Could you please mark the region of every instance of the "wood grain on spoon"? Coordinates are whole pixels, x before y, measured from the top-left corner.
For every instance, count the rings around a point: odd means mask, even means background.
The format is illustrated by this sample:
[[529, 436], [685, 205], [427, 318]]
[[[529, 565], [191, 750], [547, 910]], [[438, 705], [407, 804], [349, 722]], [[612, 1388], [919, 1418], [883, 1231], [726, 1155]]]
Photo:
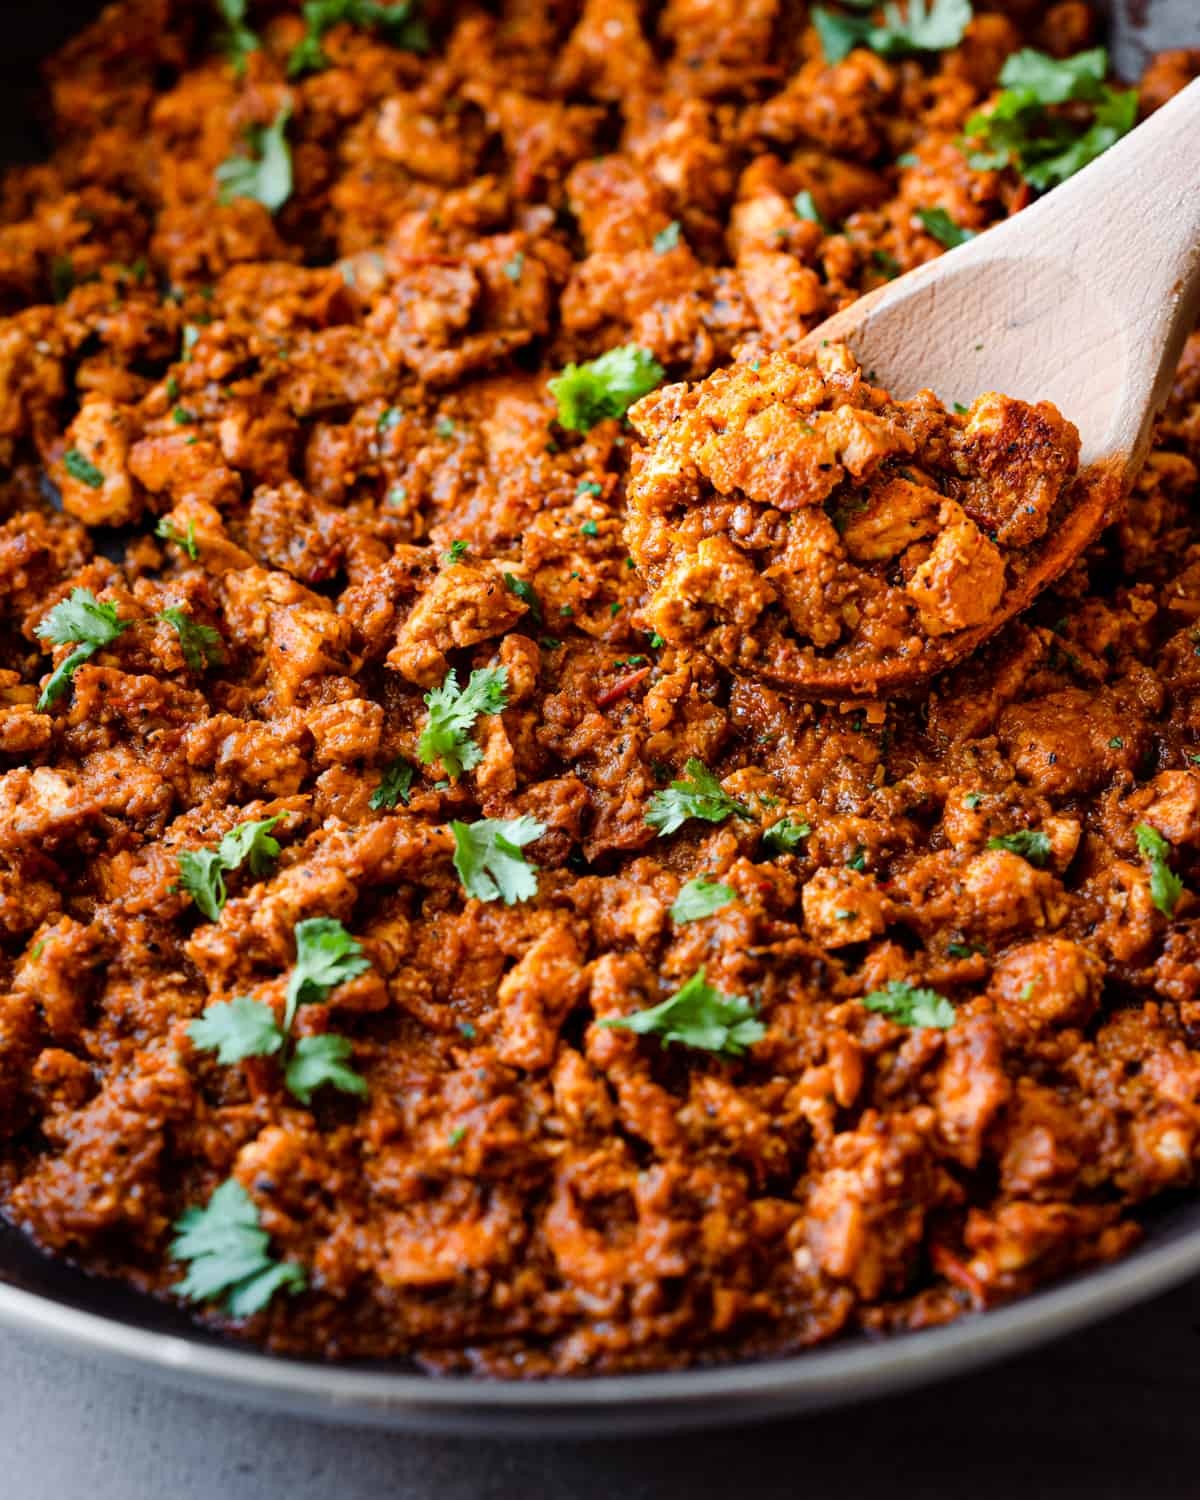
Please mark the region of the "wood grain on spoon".
[[799, 349], [810, 354], [827, 342], [846, 341], [871, 379], [902, 401], [929, 387], [947, 404], [990, 389], [1029, 401], [1050, 400], [1079, 427], [1085, 473], [1076, 484], [1077, 503], [1040, 545], [1040, 553], [986, 624], [926, 643], [919, 653], [875, 664], [840, 663], [836, 652], [785, 685], [799, 694], [871, 694], [903, 688], [928, 678], [972, 651], [1066, 571], [1108, 522], [1144, 459], [1186, 338], [1200, 311], [1200, 81], [1196, 81], [1090, 166], [1026, 210], [961, 247], [864, 297], [813, 331]]

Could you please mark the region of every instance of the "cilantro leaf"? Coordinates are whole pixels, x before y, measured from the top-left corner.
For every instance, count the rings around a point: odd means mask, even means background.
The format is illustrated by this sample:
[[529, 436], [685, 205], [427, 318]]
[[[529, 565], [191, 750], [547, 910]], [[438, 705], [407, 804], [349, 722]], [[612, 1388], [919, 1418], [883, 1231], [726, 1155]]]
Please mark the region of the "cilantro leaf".
[[258, 1210], [252, 1198], [237, 1180], [232, 1177], [215, 1190], [205, 1208], [189, 1207], [175, 1223], [176, 1235], [169, 1248], [171, 1259], [189, 1263], [186, 1276], [173, 1290], [188, 1301], [205, 1302], [226, 1293], [226, 1310], [234, 1317], [246, 1317], [266, 1306], [277, 1291], [300, 1292], [308, 1282], [303, 1268], [292, 1261], [276, 1262], [269, 1253], [270, 1237], [260, 1226]]
[[442, 685], [424, 696], [430, 716], [418, 742], [418, 756], [425, 765], [440, 760], [447, 775], [453, 780], [479, 763], [483, 754], [470, 736], [470, 731], [480, 714], [497, 714], [507, 705], [507, 670], [503, 667], [474, 670], [464, 689], [459, 689], [455, 671], [451, 669]]
[[193, 1043], [199, 1050], [216, 1050], [218, 1063], [231, 1064], [249, 1057], [274, 1055], [282, 1047], [284, 1038], [271, 1007], [263, 1002], [242, 995], [229, 1002], [210, 1004], [199, 1018], [192, 1021], [186, 1030]]
[[377, 810], [394, 808], [398, 802], [408, 803], [410, 790], [416, 770], [408, 761], [401, 757], [396, 757], [384, 770], [381, 781], [371, 795], [368, 805]]
[[368, 1091], [366, 1080], [345, 1063], [353, 1054], [353, 1045], [347, 1037], [330, 1034], [304, 1036], [298, 1040], [285, 1070], [285, 1080], [288, 1090], [304, 1105], [310, 1105], [313, 1091], [328, 1084], [342, 1092], [365, 1098]]
[[154, 532], [156, 536], [177, 546], [193, 561], [198, 558], [199, 550], [195, 535], [195, 523], [190, 519], [188, 523], [186, 534], [180, 534], [168, 517], [160, 517]]
[[284, 102], [270, 126], [254, 126], [246, 133], [251, 155], [233, 155], [219, 164], [215, 174], [221, 202], [226, 203], [239, 197], [257, 200], [273, 214], [287, 202], [294, 188], [291, 152], [286, 137], [286, 128], [292, 113], [291, 102]]
[[65, 469], [71, 477], [93, 489], [101, 489], [105, 482], [104, 472], [76, 447], [70, 447], [64, 454], [63, 461]]
[[217, 850], [226, 870], [233, 871], [247, 863], [252, 875], [260, 879], [269, 872], [270, 867], [281, 852], [279, 842], [271, 836], [271, 831], [280, 821], [280, 816], [276, 815], [263, 820], [248, 821], [238, 825], [223, 836]]
[[226, 24], [226, 28], [220, 40], [220, 48], [232, 65], [235, 77], [245, 76], [247, 55], [260, 49], [259, 37], [246, 25], [247, 0], [215, 0], [216, 6]]
[[333, 988], [364, 973], [371, 966], [360, 944], [337, 919], [311, 918], [300, 922], [295, 926], [296, 961], [288, 982], [285, 1000], [284, 1030], [290, 1032], [296, 1011], [300, 1005], [323, 1001]]
[[502, 898], [507, 906], [531, 899], [537, 892], [537, 868], [525, 859], [522, 849], [546, 833], [546, 825], [528, 814], [509, 820], [482, 819], [471, 825], [455, 820], [450, 825], [456, 845], [453, 861], [467, 895], [486, 902]]
[[792, 200], [795, 213], [800, 218], [817, 224], [824, 233], [831, 233], [831, 227], [821, 213], [811, 192], [806, 189], [797, 193]]
[[280, 851], [279, 843], [268, 835], [280, 819], [276, 816], [263, 820], [245, 822], [226, 833], [215, 850], [206, 848], [181, 851], [177, 857], [180, 874], [179, 884], [190, 895], [200, 912], [211, 921], [217, 920], [228, 898], [223, 874], [239, 869], [247, 861], [252, 875], [261, 878]]
[[1012, 833], [989, 838], [986, 847], [991, 850], [1004, 850], [1018, 855], [1037, 868], [1044, 868], [1051, 856], [1052, 848], [1049, 837], [1039, 830], [1019, 830]]
[[567, 430], [586, 432], [602, 420], [622, 417], [628, 408], [662, 382], [666, 372], [649, 351], [635, 344], [627, 344], [610, 350], [596, 359], [581, 365], [569, 363], [560, 375], [549, 381], [549, 389], [558, 401], [558, 423]]
[[[1001, 91], [990, 108], [970, 116], [964, 127], [966, 135], [988, 149], [970, 154], [968, 163], [979, 170], [1015, 164], [1032, 187], [1042, 192], [1062, 182], [1103, 153], [1136, 124], [1138, 101], [1136, 89], [1119, 90], [1104, 83], [1108, 58], [1104, 48], [1094, 48], [1060, 60], [1029, 48], [1009, 56], [1000, 74]], [[1067, 104], [1077, 106], [1069, 112], [1055, 108]], [[1078, 105], [1091, 105], [1090, 113]]]
[[915, 214], [930, 235], [946, 248], [955, 248], [964, 244], [975, 237], [975, 232], [961, 227], [954, 221], [946, 210], [940, 207], [915, 209]]
[[878, 25], [868, 16], [853, 16], [831, 11], [819, 6], [812, 9], [811, 20], [816, 29], [827, 63], [840, 63], [854, 47], [863, 46], [885, 56], [899, 56], [922, 52], [942, 51], [957, 46], [972, 18], [971, 0], [909, 0], [906, 14], [894, 0], [883, 7], [883, 23]]
[[725, 793], [716, 777], [697, 758], [691, 757], [685, 763], [686, 779], [671, 781], [669, 789], [656, 792], [651, 796], [645, 822], [658, 830], [660, 837], [675, 833], [691, 817], [718, 824], [733, 814], [749, 819], [751, 815], [745, 805]]
[[726, 996], [707, 983], [705, 966], [701, 966], [677, 992], [659, 1005], [621, 1017], [603, 1019], [598, 1025], [615, 1029], [626, 1029], [642, 1035], [657, 1034], [664, 1046], [674, 1042], [732, 1057], [741, 1056], [745, 1049], [765, 1036], [765, 1029], [746, 996]]
[[736, 894], [732, 887], [720, 881], [710, 881], [703, 877], [697, 877], [687, 882], [681, 889], [670, 910], [671, 915], [676, 924], [681, 925], [704, 918], [718, 911], [735, 899]]
[[212, 627], [197, 623], [184, 610], [172, 608], [161, 612], [159, 618], [173, 627], [179, 638], [181, 651], [187, 664], [193, 671], [200, 672], [210, 665], [219, 665], [225, 660], [220, 633]]
[[532, 620], [536, 623], [540, 623], [542, 619], [542, 610], [536, 593], [532, 585], [526, 580], [522, 579], [511, 573], [506, 572], [503, 576], [506, 589], [527, 606]]
[[915, 987], [903, 981], [889, 980], [882, 990], [873, 991], [865, 997], [862, 1003], [867, 1010], [883, 1014], [898, 1024], [916, 1028], [947, 1029], [955, 1024], [956, 1016], [955, 1007], [950, 1001], [931, 989]]
[[811, 827], [806, 821], [794, 822], [785, 817], [772, 825], [762, 833], [763, 845], [777, 854], [796, 851], [813, 831]]
[[1158, 910], [1169, 918], [1173, 916], [1177, 904], [1184, 891], [1183, 881], [1172, 870], [1168, 861], [1172, 846], [1157, 829], [1145, 823], [1140, 823], [1134, 828], [1138, 850], [1146, 861], [1150, 872], [1150, 889], [1153, 903]]
[[466, 555], [469, 550], [469, 543], [462, 539], [456, 539], [451, 542], [449, 549], [443, 555], [443, 562], [449, 565], [454, 565], [460, 562]]
[[672, 250], [680, 244], [681, 236], [681, 226], [678, 220], [673, 220], [665, 228], [656, 233], [653, 239], [653, 251], [660, 256]]
[[99, 602], [91, 590], [76, 587], [67, 599], [55, 606], [35, 628], [38, 638], [50, 644], [74, 644], [75, 648], [56, 668], [43, 689], [36, 706], [38, 712], [42, 712], [67, 692], [76, 668], [102, 648], [112, 643], [128, 626], [130, 621], [121, 621], [113, 604]]
[[429, 33], [416, 4], [409, 0], [389, 5], [381, 0], [308, 0], [301, 9], [307, 28], [305, 37], [293, 48], [287, 63], [288, 76], [295, 77], [307, 72], [322, 70], [330, 64], [321, 44], [326, 32], [342, 21], [360, 28], [377, 30], [392, 45], [407, 51], [423, 52], [429, 49]]

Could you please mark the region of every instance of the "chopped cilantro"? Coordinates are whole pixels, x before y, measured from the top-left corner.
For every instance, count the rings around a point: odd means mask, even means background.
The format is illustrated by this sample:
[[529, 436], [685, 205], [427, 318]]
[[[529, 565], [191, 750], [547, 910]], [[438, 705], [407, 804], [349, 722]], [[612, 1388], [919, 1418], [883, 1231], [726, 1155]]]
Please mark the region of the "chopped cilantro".
[[202, 914], [212, 921], [217, 920], [227, 900], [224, 874], [235, 871], [247, 864], [251, 874], [258, 878], [264, 876], [280, 852], [280, 845], [270, 834], [280, 819], [277, 815], [267, 819], [242, 823], [224, 835], [216, 849], [183, 850], [178, 855], [181, 887], [189, 894]]
[[596, 520], [588, 520], [583, 523], [580, 528], [581, 534], [593, 538], [598, 536], [598, 526]]
[[452, 668], [441, 686], [424, 696], [430, 714], [418, 744], [418, 755], [423, 764], [431, 764], [439, 759], [447, 775], [454, 779], [479, 763], [483, 755], [469, 733], [480, 714], [496, 714], [503, 710], [507, 702], [507, 673], [504, 667], [474, 670], [464, 689], [459, 689], [455, 672]]
[[873, 991], [865, 997], [862, 1003], [867, 1010], [883, 1014], [898, 1024], [916, 1028], [948, 1029], [956, 1022], [956, 1010], [951, 1002], [931, 989], [914, 987], [906, 982], [891, 979], [882, 990]]
[[155, 535], [178, 546], [193, 561], [198, 558], [199, 549], [195, 536], [195, 525], [193, 520], [188, 521], [186, 534], [180, 534], [168, 517], [161, 517], [155, 527]]
[[586, 432], [602, 420], [622, 417], [631, 405], [661, 383], [665, 375], [664, 369], [648, 350], [633, 344], [627, 344], [610, 350], [596, 359], [581, 365], [568, 364], [561, 374], [549, 381], [549, 388], [558, 403], [558, 421], [566, 430]]
[[672, 781], [668, 789], [655, 792], [651, 797], [645, 821], [663, 837], [674, 833], [691, 817], [718, 824], [734, 814], [747, 819], [752, 816], [745, 805], [726, 794], [715, 776], [694, 756], [685, 762], [685, 779]]
[[969, 407], [960, 402], [956, 401], [953, 404], [953, 410], [956, 414], [963, 415], [969, 412]]
[[954, 959], [966, 959], [977, 954], [987, 954], [987, 946], [975, 943], [952, 942], [947, 945], [946, 951], [948, 956]]
[[285, 1069], [285, 1083], [289, 1092], [307, 1107], [310, 1103], [314, 1092], [322, 1086], [331, 1086], [344, 1093], [365, 1097], [368, 1091], [367, 1081], [346, 1064], [353, 1055], [353, 1044], [347, 1037], [326, 1033], [301, 1037], [296, 1043]]
[[215, 1050], [219, 1064], [228, 1065], [250, 1057], [275, 1055], [281, 1048], [284, 1039], [272, 1008], [266, 1003], [241, 995], [231, 1001], [210, 1004], [201, 1016], [190, 1023], [187, 1029], [190, 1039], [199, 1050], [210, 1051]]
[[897, 277], [901, 272], [901, 266], [894, 256], [882, 249], [872, 249], [871, 254], [871, 260], [876, 269], [891, 279]]
[[1108, 748], [1118, 750], [1124, 748], [1124, 741], [1122, 737], [1118, 736], [1113, 736], [1108, 742]]
[[380, 783], [372, 793], [368, 803], [375, 810], [394, 808], [398, 802], [408, 803], [410, 790], [416, 770], [408, 761], [401, 757], [396, 757], [385, 769]]
[[[1035, 190], [1044, 191], [1066, 180], [1110, 147], [1137, 123], [1138, 91], [1112, 88], [1105, 81], [1108, 60], [1105, 48], [1096, 48], [1059, 60], [1030, 48], [1008, 57], [999, 76], [1002, 90], [990, 108], [976, 113], [965, 122], [965, 136], [983, 144], [987, 151], [968, 156], [969, 165], [981, 171], [1013, 163]], [[1069, 104], [1075, 107], [1067, 111], [1058, 107]]]
[[1184, 889], [1183, 882], [1172, 870], [1169, 863], [1171, 845], [1157, 829], [1146, 823], [1139, 823], [1135, 830], [1137, 846], [1149, 869], [1151, 898], [1156, 908], [1168, 918], [1172, 917]]
[[858, 845], [854, 850], [849, 860], [846, 861], [846, 867], [857, 872], [863, 872], [866, 868], [866, 851], [863, 845]]
[[[599, 498], [603, 493], [603, 487], [599, 482], [588, 480], [579, 480], [576, 491], [577, 496], [588, 495]], [[596, 535], [595, 521], [585, 523], [585, 533], [591, 535]], [[592, 527], [591, 532], [586, 532], [587, 525]]]
[[69, 597], [51, 609], [34, 631], [42, 641], [56, 645], [73, 644], [74, 648], [55, 669], [42, 691], [36, 706], [38, 712], [43, 712], [67, 691], [76, 669], [99, 650], [115, 641], [131, 622], [119, 620], [115, 606], [97, 601], [91, 590], [76, 587]]
[[512, 258], [503, 264], [502, 271], [506, 278], [515, 283], [519, 282], [523, 273], [525, 258], [524, 252], [518, 251]]
[[178, 405], [173, 408], [171, 415], [173, 421], [178, 425], [185, 425], [193, 422], [197, 419], [194, 412], [180, 405]]
[[281, 208], [291, 196], [293, 185], [292, 157], [286, 136], [286, 128], [292, 112], [291, 103], [285, 101], [270, 126], [252, 126], [246, 135], [251, 154], [231, 156], [219, 164], [215, 174], [221, 202], [227, 202], [237, 198], [249, 198], [263, 204], [272, 214]]
[[296, 961], [288, 982], [285, 999], [284, 1030], [289, 1032], [298, 1006], [323, 1001], [332, 989], [360, 975], [371, 966], [360, 944], [338, 920], [330, 918], [311, 918], [300, 922], [295, 926]]
[[532, 585], [526, 580], [521, 579], [510, 573], [506, 572], [503, 576], [506, 589], [527, 606], [532, 620], [536, 623], [540, 623], [542, 619], [542, 612], [537, 595]]
[[764, 830], [762, 837], [764, 846], [777, 854], [795, 852], [812, 832], [811, 826], [805, 821], [794, 822], [785, 817]]
[[443, 555], [443, 561], [448, 565], [458, 564], [466, 555], [469, 549], [469, 544], [465, 540], [456, 539], [451, 542], [449, 549]]
[[101, 489], [106, 481], [103, 472], [75, 446], [66, 450], [63, 460], [66, 471], [74, 479], [93, 489]]
[[968, 809], [973, 810], [977, 809], [983, 799], [983, 793], [978, 791], [974, 791], [965, 795], [963, 799], [964, 804]]
[[361, 29], [377, 30], [390, 45], [411, 52], [426, 52], [430, 44], [429, 32], [414, 0], [403, 0], [390, 4], [382, 0], [306, 0], [302, 10], [307, 29], [304, 37], [293, 49], [287, 61], [288, 76], [297, 77], [312, 71], [320, 71], [330, 65], [322, 44], [325, 34], [338, 23], [345, 22]]
[[697, 877], [687, 882], [681, 889], [670, 910], [671, 917], [677, 924], [682, 925], [708, 916], [721, 909], [735, 899], [736, 894], [732, 887], [720, 881], [711, 881], [703, 877]]
[[200, 672], [212, 665], [219, 665], [225, 660], [221, 637], [218, 631], [212, 627], [197, 623], [182, 609], [172, 608], [161, 612], [159, 618], [172, 627], [179, 637], [180, 647], [186, 663], [191, 670]]
[[830, 233], [831, 227], [824, 218], [816, 204], [811, 192], [806, 189], [797, 193], [792, 200], [794, 210], [799, 218], [816, 223], [823, 232]]
[[257, 1207], [243, 1186], [232, 1177], [215, 1190], [205, 1208], [189, 1207], [174, 1224], [176, 1234], [168, 1250], [172, 1259], [188, 1263], [187, 1275], [174, 1289], [178, 1295], [191, 1302], [208, 1302], [223, 1294], [227, 1313], [236, 1318], [246, 1317], [264, 1308], [278, 1291], [300, 1292], [307, 1285], [304, 1269], [294, 1262], [274, 1260], [269, 1252], [270, 1238], [260, 1225]]
[[465, 1126], [459, 1125], [452, 1130], [447, 1138], [447, 1144], [450, 1149], [456, 1149], [465, 1137], [467, 1130]]
[[435, 432], [438, 437], [448, 441], [456, 437], [456, 427], [453, 421], [444, 415], [440, 415], [435, 422]]
[[883, 7], [883, 22], [877, 25], [869, 15], [845, 15], [819, 6], [812, 9], [811, 20], [817, 31], [826, 60], [832, 65], [842, 61], [854, 47], [863, 46], [885, 56], [898, 56], [920, 52], [942, 51], [957, 46], [972, 18], [971, 0], [909, 0], [906, 11], [894, 0]]
[[673, 995], [659, 1005], [621, 1017], [609, 1017], [598, 1022], [603, 1027], [629, 1030], [641, 1035], [657, 1035], [665, 1047], [673, 1042], [731, 1057], [738, 1057], [765, 1035], [765, 1028], [756, 1015], [749, 999], [742, 995], [728, 996], [707, 983], [705, 966], [701, 966]]
[[678, 220], [673, 220], [670, 224], [656, 234], [653, 239], [653, 249], [656, 254], [664, 254], [678, 247], [681, 237], [681, 226]]
[[942, 245], [947, 248], [957, 248], [975, 237], [975, 232], [961, 227], [955, 222], [944, 208], [937, 207], [915, 209], [915, 214], [927, 232]]
[[1049, 837], [1039, 830], [1024, 829], [1008, 834], [996, 836], [988, 839], [986, 847], [991, 850], [1004, 850], [1019, 856], [1035, 867], [1044, 868], [1051, 856], [1052, 848]]
[[522, 849], [546, 833], [546, 825], [528, 814], [514, 819], [482, 819], [472, 824], [452, 820], [451, 825], [456, 847], [453, 861], [467, 895], [486, 902], [502, 899], [507, 906], [531, 899], [537, 892], [536, 867], [526, 860]]
[[245, 74], [247, 56], [260, 48], [259, 38], [246, 24], [247, 0], [215, 0], [216, 6], [227, 26], [219, 42], [221, 50], [231, 63], [235, 76], [240, 77]]

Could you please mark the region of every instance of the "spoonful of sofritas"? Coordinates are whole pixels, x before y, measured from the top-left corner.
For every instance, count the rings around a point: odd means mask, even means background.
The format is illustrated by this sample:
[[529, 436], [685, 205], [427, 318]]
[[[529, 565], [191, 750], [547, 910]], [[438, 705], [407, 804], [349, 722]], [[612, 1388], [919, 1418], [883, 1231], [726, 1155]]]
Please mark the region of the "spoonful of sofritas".
[[962, 659], [1061, 577], [1116, 514], [1143, 459], [1186, 338], [1200, 310], [1200, 85], [1198, 80], [1090, 166], [1012, 219], [859, 300], [818, 328], [798, 348], [748, 358], [696, 384], [660, 388], [629, 410], [642, 441], [627, 488], [629, 547], [649, 586], [644, 623], [670, 642], [701, 648], [721, 663], [805, 696], [870, 696], [913, 687]]

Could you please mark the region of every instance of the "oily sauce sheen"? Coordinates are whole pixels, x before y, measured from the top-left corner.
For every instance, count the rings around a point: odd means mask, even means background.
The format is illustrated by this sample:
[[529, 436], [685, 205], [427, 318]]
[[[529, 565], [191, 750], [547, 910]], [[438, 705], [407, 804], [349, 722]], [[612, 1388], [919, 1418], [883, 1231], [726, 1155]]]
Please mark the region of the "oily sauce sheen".
[[[1001, 1302], [1134, 1245], [1142, 1204], [1192, 1184], [1200, 1148], [1200, 341], [1193, 337], [1127, 510], [1049, 594], [952, 674], [897, 702], [798, 702], [741, 667], [820, 635], [887, 650], [913, 617], [838, 615], [809, 547], [847, 546], [889, 610], [916, 577], [920, 631], [958, 629], [1004, 589], [1013, 551], [1046, 524], [1076, 461], [1069, 413], [1016, 418], [1000, 397], [972, 419], [931, 409], [861, 457], [869, 498], [832, 525], [821, 503], [780, 508], [748, 434], [722, 503], [683, 451], [657, 500], [646, 487], [655, 442], [675, 442], [666, 395], [646, 393], [634, 414], [564, 425], [548, 380], [630, 345], [705, 412], [709, 381], [784, 381], [790, 345], [856, 296], [944, 249], [918, 207], [978, 233], [1030, 200], [1020, 169], [968, 160], [961, 133], [1020, 47], [1071, 57], [1101, 39], [1087, 4], [981, 3], [957, 46], [888, 57], [862, 45], [830, 65], [803, 6], [787, 0], [540, 0], [425, 6], [428, 50], [414, 50], [364, 10], [330, 27], [288, 75], [307, 33], [297, 5], [252, 5], [239, 37], [209, 8], [167, 0], [120, 0], [49, 65], [54, 154], [4, 177], [0, 239], [0, 979], [0, 1198], [5, 1216], [47, 1251], [166, 1298], [203, 1262], [195, 1216], [220, 1200], [279, 1276], [255, 1311], [224, 1289], [190, 1298], [196, 1316], [282, 1353], [417, 1359], [425, 1369], [514, 1377], [659, 1368], [793, 1350], [851, 1331], [920, 1328]], [[299, 977], [300, 925], [316, 921], [364, 961]], [[1139, 86], [1145, 114], [1200, 72], [1200, 53], [1155, 59]], [[235, 999], [261, 1050], [226, 1063], [205, 1036]], [[687, 614], [679, 567], [716, 538], [709, 615]], [[965, 588], [930, 562], [964, 512], [977, 573]], [[797, 616], [753, 591], [786, 550], [794, 526]], [[342, 1080], [292, 1071], [336, 1037]], [[433, 694], [444, 695], [444, 754], [429, 731]], [[1006, 422], [1021, 428], [1017, 449], [986, 447]], [[632, 1020], [687, 990], [672, 1019]], [[226, 835], [269, 822], [252, 851]], [[890, 397], [858, 399], [882, 423]]]

